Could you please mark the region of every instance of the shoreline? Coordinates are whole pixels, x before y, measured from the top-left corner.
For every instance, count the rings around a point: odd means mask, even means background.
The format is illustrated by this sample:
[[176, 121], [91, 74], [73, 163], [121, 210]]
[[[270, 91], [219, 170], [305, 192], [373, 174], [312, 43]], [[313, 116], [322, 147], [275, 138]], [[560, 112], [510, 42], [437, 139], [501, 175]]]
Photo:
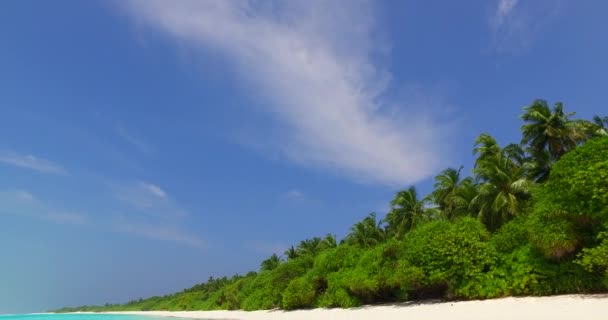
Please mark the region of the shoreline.
[[431, 319], [436, 320], [444, 319], [457, 320], [518, 319], [516, 320], [533, 319], [569, 320], [579, 318], [587, 320], [604, 319], [608, 316], [608, 294], [594, 294], [592, 295], [570, 295], [535, 297], [511, 297], [496, 299], [449, 302], [411, 302], [383, 305], [372, 305], [346, 309], [324, 309], [320, 308], [314, 309], [288, 311], [278, 310], [248, 311], [139, 311], [101, 312], [105, 314], [123, 314], [185, 318], [192, 319], [275, 320], [344, 320], [349, 319], [400, 320], [407, 318], [417, 320]]

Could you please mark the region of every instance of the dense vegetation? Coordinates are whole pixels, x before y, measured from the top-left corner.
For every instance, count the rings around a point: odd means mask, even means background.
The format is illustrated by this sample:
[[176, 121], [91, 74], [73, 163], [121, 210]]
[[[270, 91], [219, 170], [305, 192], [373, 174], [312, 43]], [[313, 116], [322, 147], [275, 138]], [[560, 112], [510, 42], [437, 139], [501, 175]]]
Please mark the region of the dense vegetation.
[[565, 112], [559, 102], [551, 110], [545, 101], [538, 100], [524, 109], [521, 142], [501, 147], [491, 135], [483, 133], [475, 140], [474, 153], [477, 157], [471, 177], [464, 177], [460, 169], [449, 168], [438, 174], [432, 194], [421, 198], [413, 186], [398, 192], [391, 202], [391, 209], [382, 220], [372, 213], [352, 226], [350, 234], [339, 242], [331, 235], [304, 240], [288, 249], [282, 257], [274, 255], [262, 262], [259, 272], [212, 279], [176, 294], [132, 301], [125, 304], [71, 308], [65, 308], [58, 311], [166, 310], [255, 309], [330, 307], [350, 307], [373, 303], [433, 298], [454, 299], [481, 299], [515, 295], [542, 295], [605, 291], [608, 287], [608, 118], [595, 117], [592, 121], [570, 119], [574, 114]]

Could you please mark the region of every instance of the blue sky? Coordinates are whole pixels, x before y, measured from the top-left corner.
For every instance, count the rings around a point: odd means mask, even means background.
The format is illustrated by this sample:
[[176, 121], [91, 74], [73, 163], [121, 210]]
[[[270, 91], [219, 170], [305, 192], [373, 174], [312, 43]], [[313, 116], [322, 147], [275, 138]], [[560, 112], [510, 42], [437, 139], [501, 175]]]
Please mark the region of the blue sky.
[[472, 143], [477, 134], [488, 131], [504, 143], [517, 141], [521, 108], [536, 98], [562, 102], [580, 118], [606, 113], [608, 54], [604, 1], [371, 1], [184, 1], [138, 0], [116, 1], [23, 1], [0, 2], [0, 176], [0, 248], [3, 255], [0, 272], [0, 312], [29, 312], [67, 305], [98, 304], [173, 292], [205, 280], [209, 275], [229, 275], [256, 269], [262, 259], [302, 239], [332, 233], [342, 238], [352, 224], [373, 210], [383, 215], [394, 192], [415, 183], [425, 194], [431, 189], [433, 176], [445, 167], [463, 165], [470, 171]]

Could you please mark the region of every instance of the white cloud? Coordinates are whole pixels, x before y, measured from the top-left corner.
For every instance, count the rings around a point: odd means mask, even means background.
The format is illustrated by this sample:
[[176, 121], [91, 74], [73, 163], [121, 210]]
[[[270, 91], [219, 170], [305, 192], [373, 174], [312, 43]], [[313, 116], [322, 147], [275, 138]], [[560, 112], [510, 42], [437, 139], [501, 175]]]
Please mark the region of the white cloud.
[[112, 225], [113, 230], [151, 239], [171, 242], [200, 248], [205, 246], [204, 242], [197, 236], [193, 234], [183, 227], [185, 221], [189, 215], [168, 193], [159, 186], [149, 182], [139, 181], [133, 182], [110, 183], [109, 186], [115, 198], [127, 206], [117, 210]]
[[520, 53], [530, 48], [535, 40], [544, 29], [558, 16], [561, 6], [561, 0], [531, 1], [524, 2], [517, 0], [498, 0], [494, 11], [489, 20], [493, 35], [492, 46], [497, 52], [512, 53]]
[[44, 159], [38, 158], [32, 155], [27, 155], [19, 154], [15, 152], [11, 151], [0, 151], [0, 162], [18, 167], [32, 170], [37, 171], [42, 173], [53, 174], [67, 174], [66, 170], [60, 166], [49, 161]]
[[193, 48], [210, 48], [222, 53], [234, 64], [245, 84], [252, 87], [266, 104], [268, 112], [276, 117], [287, 132], [276, 137], [283, 153], [288, 159], [304, 166], [320, 168], [351, 177], [359, 181], [396, 185], [416, 182], [427, 177], [435, 171], [440, 162], [442, 128], [421, 111], [384, 101], [381, 95], [390, 83], [391, 76], [376, 65], [372, 57], [387, 46], [376, 40], [373, 34], [375, 26], [372, 3], [361, 1], [350, 1], [346, 4], [333, 1], [281, 1], [274, 2], [213, 0], [197, 1], [125, 0], [127, 10], [140, 21], [167, 33], [184, 45]]
[[110, 187], [113, 193], [115, 198], [127, 204], [145, 215], [158, 217], [175, 218], [184, 217], [188, 215], [187, 211], [181, 208], [161, 187], [149, 182], [140, 181], [138, 182], [130, 182], [110, 183]]
[[167, 196], [165, 192], [161, 188], [156, 185], [150, 183], [142, 182], [140, 184], [143, 188], [147, 190], [152, 194], [158, 197], [162, 198], [166, 198]]
[[24, 190], [16, 189], [14, 190], [10, 190], [0, 191], [0, 212], [8, 214], [15, 214], [33, 217], [44, 220], [50, 221], [59, 224], [66, 224], [81, 225], [88, 224], [89, 220], [87, 216], [81, 213], [64, 211], [64, 210], [55, 208], [55, 207], [37, 198], [31, 193]]
[[[110, 185], [114, 194], [127, 207], [119, 208], [113, 208], [112, 211], [116, 211], [113, 216], [99, 215], [95, 223], [102, 228], [146, 238], [151, 239], [174, 242], [180, 244], [196, 247], [205, 247], [204, 243], [200, 238], [186, 230], [182, 226], [187, 213], [171, 200], [168, 194], [159, 187], [153, 184], [144, 182], [136, 182]], [[30, 192], [22, 189], [0, 190], [0, 214], [10, 214], [26, 216], [58, 224], [83, 225], [91, 224], [90, 216], [76, 211], [67, 210], [42, 200]]]
[[504, 24], [513, 11], [519, 0], [499, 0], [498, 6], [495, 19], [495, 24], [500, 25]]

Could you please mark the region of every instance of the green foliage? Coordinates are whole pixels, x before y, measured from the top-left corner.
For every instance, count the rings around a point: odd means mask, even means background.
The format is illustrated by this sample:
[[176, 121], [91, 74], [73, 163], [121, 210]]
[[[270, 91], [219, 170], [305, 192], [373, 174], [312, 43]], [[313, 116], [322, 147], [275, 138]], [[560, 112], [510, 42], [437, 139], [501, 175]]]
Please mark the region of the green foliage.
[[595, 115], [592, 120], [587, 127], [588, 132], [591, 137], [603, 137], [608, 136], [608, 116], [600, 117], [599, 115]]
[[[576, 262], [590, 272], [594, 272], [598, 274], [603, 274], [604, 278], [604, 282], [608, 287], [608, 231], [603, 231], [598, 234], [597, 239], [599, 243], [597, 246], [590, 248], [585, 248], [579, 256], [579, 258]], [[608, 223], [603, 227], [608, 230]]]
[[519, 218], [511, 221], [500, 228], [492, 237], [490, 241], [497, 250], [502, 253], [507, 253], [511, 252], [515, 249], [528, 243], [528, 235], [529, 237], [527, 220], [520, 216]]
[[281, 258], [279, 257], [275, 254], [274, 253], [271, 257], [263, 261], [262, 262], [260, 268], [261, 271], [271, 271], [277, 268], [281, 263]]
[[241, 307], [246, 310], [272, 309], [281, 307], [282, 299], [282, 294], [290, 282], [292, 280], [305, 274], [313, 266], [313, 260], [311, 256], [304, 256], [299, 258], [291, 260], [281, 264], [275, 270], [260, 273], [242, 292], [242, 303]]
[[307, 276], [303, 277], [297, 278], [291, 281], [283, 293], [282, 298], [282, 305], [283, 309], [287, 310], [291, 310], [301, 308], [308, 308], [312, 306], [317, 293], [316, 291], [315, 284], [311, 276]]
[[[596, 117], [593, 122], [570, 119], [559, 103], [551, 111], [545, 102], [540, 100], [525, 109], [522, 145], [510, 144], [503, 148], [488, 134], [479, 135], [475, 145], [476, 162], [472, 177], [461, 177], [461, 170], [447, 169], [436, 176], [434, 190], [428, 197], [420, 197], [413, 186], [397, 193], [386, 216], [381, 220], [373, 213], [351, 227], [350, 232], [339, 244], [334, 235], [306, 239], [285, 251], [286, 262], [275, 254], [262, 262], [259, 273], [251, 272], [243, 276], [212, 278], [176, 294], [135, 300], [126, 303], [61, 309], [57, 311], [211, 310], [254, 310], [280, 308], [287, 310], [318, 307], [353, 307], [365, 304], [433, 298], [460, 299], [480, 299], [519, 295], [541, 295], [606, 291], [608, 286], [608, 139], [605, 135], [607, 119]], [[588, 137], [599, 137], [586, 142]]]
[[543, 185], [534, 193], [535, 205], [532, 214], [532, 243], [547, 256], [559, 259], [572, 255], [580, 248], [593, 242], [600, 225], [608, 219], [608, 138], [602, 138], [593, 140], [565, 155], [555, 163], [548, 182]]
[[427, 207], [425, 200], [420, 200], [415, 187], [412, 186], [406, 190], [399, 191], [395, 197], [391, 202], [391, 209], [384, 220], [387, 224], [386, 230], [388, 234], [397, 238], [401, 238], [408, 232], [423, 223], [430, 220], [433, 216], [434, 210]]
[[476, 139], [474, 153], [478, 155], [473, 171], [477, 181], [480, 181], [478, 194], [471, 200], [470, 207], [491, 231], [496, 230], [504, 223], [521, 213], [524, 202], [529, 196], [530, 183], [525, 177], [525, 171], [523, 166], [524, 156], [523, 151], [518, 145], [509, 145], [503, 149], [491, 135], [483, 133]]
[[353, 295], [348, 292], [347, 288], [347, 284], [349, 280], [346, 273], [342, 272], [336, 272], [329, 275], [327, 279], [327, 289], [320, 298], [318, 305], [321, 307], [337, 307], [346, 308], [359, 306], [363, 303]]
[[543, 206], [558, 206], [564, 210], [579, 215], [590, 215], [604, 218], [608, 212], [608, 138], [592, 139], [584, 145], [569, 153], [554, 165], [549, 181], [544, 185], [542, 197], [538, 200]]
[[483, 225], [477, 220], [470, 218], [464, 218], [454, 223], [443, 221], [433, 222], [413, 231], [404, 241], [404, 256], [409, 265], [420, 268], [425, 273], [425, 278], [419, 289], [422, 296], [428, 292], [432, 295], [437, 295], [445, 297], [471, 297], [471, 286], [479, 287], [477, 280], [495, 264], [496, 256], [496, 250], [488, 242], [490, 235]]
[[462, 179], [461, 175], [462, 167], [458, 170], [451, 168], [445, 170], [435, 177], [434, 191], [432, 193], [432, 197], [439, 207], [444, 216], [448, 219], [452, 219], [469, 214], [469, 205], [471, 201], [478, 193], [478, 189], [471, 177], [467, 177]]
[[367, 248], [372, 247], [380, 243], [386, 239], [386, 234], [384, 230], [381, 226], [381, 222], [377, 222], [376, 213], [370, 213], [367, 217], [362, 220], [351, 227], [351, 231], [344, 241], [348, 244], [355, 245], [363, 248]]
[[382, 301], [404, 301], [407, 297], [407, 293], [401, 289], [407, 287], [402, 274], [395, 271], [398, 264], [398, 255], [400, 250], [398, 241], [391, 241], [383, 245], [374, 248], [363, 253], [355, 267], [346, 272], [349, 279], [345, 285], [350, 293], [360, 301], [364, 303], [374, 303]]
[[587, 136], [580, 123], [569, 118], [576, 113], [565, 113], [561, 102], [556, 102], [552, 111], [550, 110], [545, 100], [536, 100], [529, 106], [524, 108], [525, 113], [520, 116], [526, 123], [521, 127], [522, 135], [522, 144], [528, 144], [534, 151], [539, 152], [548, 151], [553, 159], [557, 160], [566, 153], [576, 147], [578, 143], [585, 140]]

